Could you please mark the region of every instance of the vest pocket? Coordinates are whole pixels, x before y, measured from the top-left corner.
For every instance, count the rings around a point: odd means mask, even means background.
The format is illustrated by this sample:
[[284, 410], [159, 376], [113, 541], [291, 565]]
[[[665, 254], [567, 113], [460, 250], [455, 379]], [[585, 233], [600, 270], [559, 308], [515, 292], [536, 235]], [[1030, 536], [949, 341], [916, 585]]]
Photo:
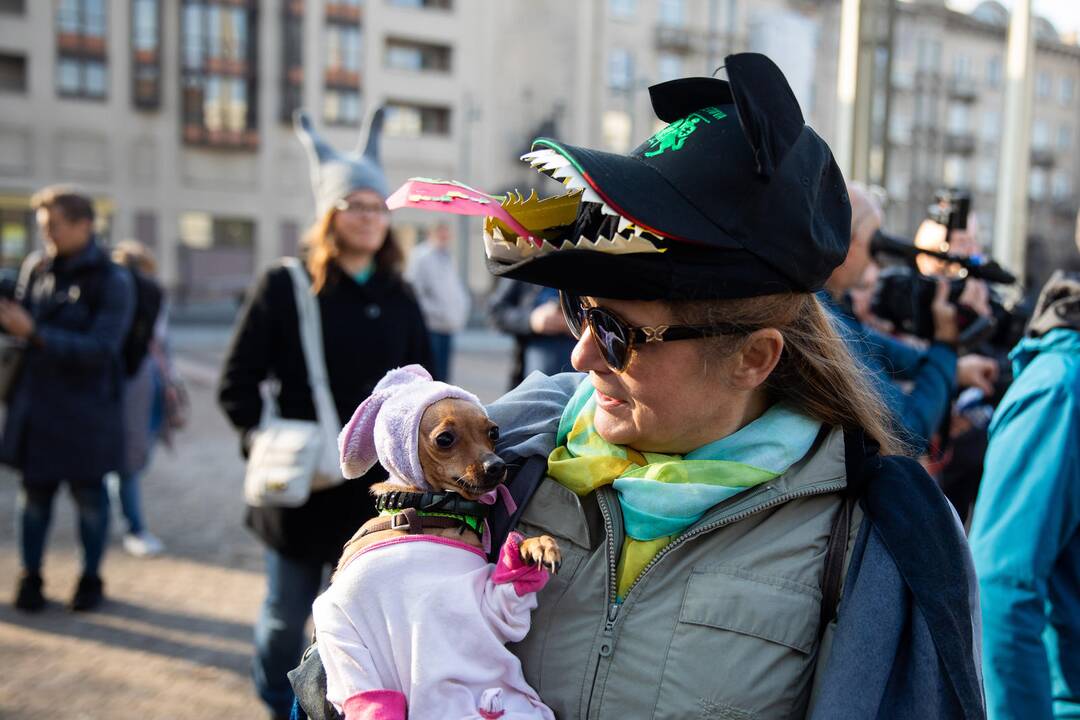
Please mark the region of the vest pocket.
[[665, 662], [656, 717], [765, 719], [795, 717], [803, 710], [812, 677], [821, 594], [817, 588], [783, 578], [761, 575], [731, 566], [695, 567], [688, 581], [678, 619]]

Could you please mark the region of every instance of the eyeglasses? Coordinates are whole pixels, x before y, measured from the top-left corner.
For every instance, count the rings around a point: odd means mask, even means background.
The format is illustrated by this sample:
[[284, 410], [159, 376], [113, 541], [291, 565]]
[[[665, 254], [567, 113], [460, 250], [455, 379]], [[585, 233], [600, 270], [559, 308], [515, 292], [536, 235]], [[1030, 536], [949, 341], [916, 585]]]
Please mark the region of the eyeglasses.
[[337, 211], [355, 213], [383, 214], [388, 212], [388, 207], [383, 203], [349, 202], [345, 200], [340, 200], [335, 203], [334, 207]]
[[564, 317], [573, 336], [579, 340], [586, 327], [591, 331], [594, 342], [608, 367], [615, 372], [624, 372], [628, 366], [637, 345], [729, 335], [745, 334], [756, 328], [748, 326], [725, 323], [706, 325], [664, 325], [636, 327], [628, 324], [611, 311], [601, 307], [585, 305], [582, 297], [560, 291], [560, 304]]

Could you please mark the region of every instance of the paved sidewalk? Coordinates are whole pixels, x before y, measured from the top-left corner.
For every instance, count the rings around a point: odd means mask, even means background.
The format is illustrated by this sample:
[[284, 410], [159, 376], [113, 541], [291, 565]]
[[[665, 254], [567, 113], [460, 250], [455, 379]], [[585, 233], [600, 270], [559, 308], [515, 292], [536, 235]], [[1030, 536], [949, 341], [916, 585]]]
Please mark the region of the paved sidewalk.
[[[114, 512], [113, 540], [103, 570], [108, 601], [97, 613], [73, 614], [62, 608], [78, 581], [78, 550], [72, 504], [66, 493], [58, 496], [44, 574], [50, 607], [38, 616], [18, 613], [10, 606], [18, 564], [13, 522], [17, 483], [11, 474], [0, 477], [0, 614], [0, 719], [25, 720], [61, 715], [72, 720], [202, 720], [220, 718], [259, 720], [267, 717], [250, 684], [251, 627], [263, 593], [261, 545], [243, 528], [242, 471], [235, 435], [215, 406], [213, 387], [228, 336], [228, 328], [177, 328], [174, 338], [179, 365], [188, 380], [193, 410], [190, 427], [178, 436], [175, 452], [160, 447], [143, 482], [144, 510], [149, 528], [163, 539], [169, 551], [162, 558], [138, 559], [126, 555], [119, 546], [120, 520]], [[502, 338], [483, 333], [464, 338], [455, 365], [455, 380], [490, 401], [505, 389], [509, 363], [509, 344]]]

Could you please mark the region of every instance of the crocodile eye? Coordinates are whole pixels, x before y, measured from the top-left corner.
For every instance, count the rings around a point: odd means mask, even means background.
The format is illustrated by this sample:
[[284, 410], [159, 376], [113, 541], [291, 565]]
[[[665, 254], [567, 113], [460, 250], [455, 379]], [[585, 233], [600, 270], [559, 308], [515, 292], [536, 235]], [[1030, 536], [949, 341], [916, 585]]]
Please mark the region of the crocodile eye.
[[437, 446], [442, 449], [448, 449], [453, 446], [456, 439], [455, 435], [451, 432], [445, 431], [436, 436], [435, 441]]
[[499, 440], [500, 436], [500, 432], [498, 426], [492, 426], [488, 432], [488, 436], [490, 440], [494, 442]]

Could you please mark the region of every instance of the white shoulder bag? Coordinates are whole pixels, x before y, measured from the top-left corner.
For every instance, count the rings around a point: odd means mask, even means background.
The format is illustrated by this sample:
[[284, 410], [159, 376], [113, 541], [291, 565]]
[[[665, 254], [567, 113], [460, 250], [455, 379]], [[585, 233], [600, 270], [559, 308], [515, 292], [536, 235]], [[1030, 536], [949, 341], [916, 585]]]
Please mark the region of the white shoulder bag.
[[274, 397], [264, 397], [263, 416], [259, 426], [253, 433], [245, 479], [245, 500], [251, 506], [299, 507], [308, 501], [310, 493], [336, 486], [344, 481], [341, 473], [337, 439], [341, 425], [328, 383], [321, 329], [321, 319], [317, 300], [310, 290], [310, 283], [299, 261], [294, 258], [285, 258], [282, 262], [289, 272], [299, 319], [299, 332], [317, 417], [316, 421], [288, 419], [281, 418]]

